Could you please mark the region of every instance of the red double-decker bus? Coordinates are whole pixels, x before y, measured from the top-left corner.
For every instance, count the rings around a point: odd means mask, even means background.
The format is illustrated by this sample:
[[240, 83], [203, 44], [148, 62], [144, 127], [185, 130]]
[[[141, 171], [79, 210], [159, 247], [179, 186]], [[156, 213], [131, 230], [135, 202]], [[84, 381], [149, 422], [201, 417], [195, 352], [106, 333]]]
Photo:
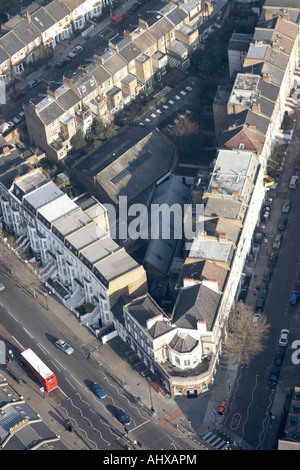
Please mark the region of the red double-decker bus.
[[21, 352], [21, 358], [22, 362], [27, 370], [37, 379], [40, 384], [44, 387], [45, 391], [49, 392], [58, 387], [57, 379], [55, 375], [41, 359], [29, 348]]

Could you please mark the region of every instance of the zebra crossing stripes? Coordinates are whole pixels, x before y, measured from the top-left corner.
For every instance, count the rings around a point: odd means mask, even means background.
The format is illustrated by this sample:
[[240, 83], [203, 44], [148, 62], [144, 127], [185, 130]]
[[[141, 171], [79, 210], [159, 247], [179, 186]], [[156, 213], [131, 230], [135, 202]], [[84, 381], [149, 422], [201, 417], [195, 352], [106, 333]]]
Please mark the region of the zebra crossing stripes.
[[228, 445], [228, 441], [224, 440], [224, 438], [219, 435], [216, 434], [215, 431], [210, 431], [200, 438], [218, 450], [224, 450], [226, 449]]

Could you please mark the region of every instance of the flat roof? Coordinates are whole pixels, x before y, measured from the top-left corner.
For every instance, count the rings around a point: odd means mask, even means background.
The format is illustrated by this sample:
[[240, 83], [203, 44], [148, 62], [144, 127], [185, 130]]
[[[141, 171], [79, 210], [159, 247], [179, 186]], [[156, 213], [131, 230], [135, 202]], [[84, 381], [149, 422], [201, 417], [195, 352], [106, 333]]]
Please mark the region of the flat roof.
[[37, 187], [31, 192], [24, 196], [24, 200], [28, 202], [32, 206], [37, 209], [45, 205], [64, 194], [52, 181], [50, 181], [41, 187]]
[[49, 222], [51, 223], [62, 216], [72, 211], [78, 207], [65, 193], [62, 196], [46, 204], [38, 209], [38, 213], [43, 217]]

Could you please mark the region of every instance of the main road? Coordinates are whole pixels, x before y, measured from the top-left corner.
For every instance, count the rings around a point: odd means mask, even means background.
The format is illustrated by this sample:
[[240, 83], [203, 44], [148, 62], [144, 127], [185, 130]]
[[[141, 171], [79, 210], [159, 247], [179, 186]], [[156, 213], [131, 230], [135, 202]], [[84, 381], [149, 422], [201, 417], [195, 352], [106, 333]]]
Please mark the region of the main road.
[[[137, 399], [129, 394], [119, 383], [111, 373], [104, 369], [102, 365], [93, 359], [88, 359], [81, 339], [71, 332], [65, 323], [43, 305], [36, 302], [31, 294], [30, 286], [21, 288], [13, 283], [2, 273], [1, 277], [4, 281], [6, 287], [0, 296], [0, 311], [1, 325], [17, 342], [21, 349], [32, 348], [57, 376], [58, 381], [61, 392], [58, 405], [65, 415], [70, 418], [74, 426], [92, 450], [115, 450], [124, 448], [124, 435], [128, 431], [113, 417], [116, 409], [121, 408], [131, 417], [131, 423], [128, 427], [129, 437], [139, 441], [145, 450], [191, 450], [195, 448], [179, 437], [156, 423]], [[55, 347], [54, 343], [57, 338], [64, 338], [74, 349], [74, 353], [68, 356]], [[91, 389], [92, 382], [97, 382], [107, 391], [107, 397], [102, 400], [95, 396]]]
[[[300, 232], [300, 208], [299, 189], [289, 190], [289, 182], [291, 175], [295, 173], [294, 165], [298, 152], [299, 142], [298, 138], [299, 132], [296, 128], [296, 134], [290, 146], [283, 174], [281, 175], [274, 202], [277, 206], [277, 215], [271, 213], [271, 217], [280, 217], [284, 215], [280, 213], [283, 202], [286, 198], [290, 198], [292, 202], [292, 209], [288, 216], [288, 222], [287, 229], [282, 233], [283, 241], [279, 253], [279, 259], [270, 284], [268, 297], [264, 313], [270, 326], [269, 335], [264, 352], [254, 359], [249, 367], [243, 368], [237, 380], [230, 404], [230, 411], [225, 423], [232, 431], [237, 419], [239, 420], [237, 434], [247, 442], [255, 449], [264, 449], [273, 448], [276, 443], [268, 439], [268, 428], [272, 415], [271, 411], [275, 398], [275, 394], [281, 394], [282, 403], [286, 395], [295, 385], [299, 386], [297, 379], [299, 366], [293, 364], [291, 360], [292, 351], [291, 346], [293, 340], [300, 339], [300, 324], [299, 319], [300, 307], [288, 304], [292, 290], [297, 289], [296, 276], [297, 271], [300, 266], [300, 246], [298, 236]], [[280, 374], [277, 388], [270, 388], [267, 383], [270, 372], [274, 367], [274, 357], [279, 345], [280, 330], [285, 328], [290, 330], [291, 334], [284, 361], [280, 369]], [[265, 246], [261, 246], [260, 261], [267, 263], [273, 241], [270, 237], [267, 251]], [[282, 419], [282, 414], [274, 417], [278, 420]], [[272, 222], [275, 226], [280, 221], [276, 219]]]

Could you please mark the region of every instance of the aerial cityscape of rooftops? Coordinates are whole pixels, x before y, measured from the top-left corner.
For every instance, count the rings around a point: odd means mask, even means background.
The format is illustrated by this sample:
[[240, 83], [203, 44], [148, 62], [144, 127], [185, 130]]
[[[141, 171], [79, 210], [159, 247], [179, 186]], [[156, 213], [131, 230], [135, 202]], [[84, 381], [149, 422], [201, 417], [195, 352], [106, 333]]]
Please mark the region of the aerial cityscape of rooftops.
[[[147, 452], [154, 463], [170, 463], [171, 452], [180, 451], [178, 462], [196, 463], [199, 450], [300, 450], [300, 246], [298, 242], [300, 202], [300, 0], [47, 0], [1, 0], [0, 7], [0, 450], [100, 450], [109, 463], [134, 464]], [[155, 461], [156, 450], [166, 456]]]

